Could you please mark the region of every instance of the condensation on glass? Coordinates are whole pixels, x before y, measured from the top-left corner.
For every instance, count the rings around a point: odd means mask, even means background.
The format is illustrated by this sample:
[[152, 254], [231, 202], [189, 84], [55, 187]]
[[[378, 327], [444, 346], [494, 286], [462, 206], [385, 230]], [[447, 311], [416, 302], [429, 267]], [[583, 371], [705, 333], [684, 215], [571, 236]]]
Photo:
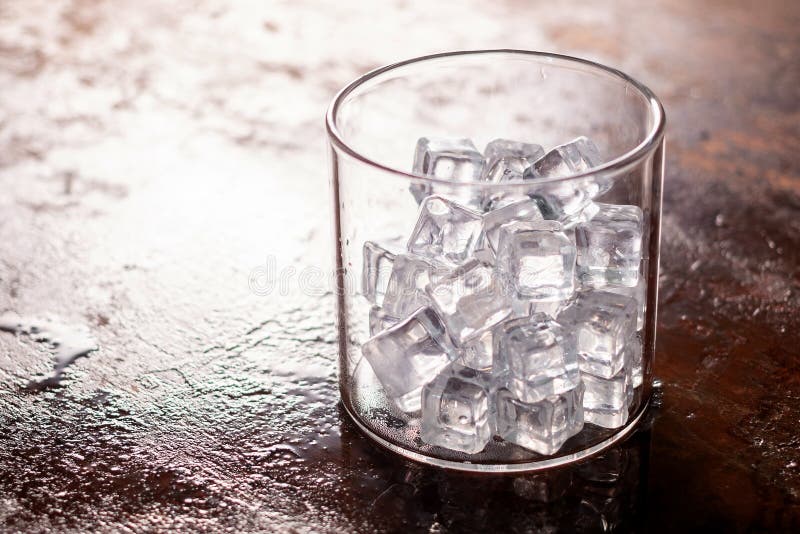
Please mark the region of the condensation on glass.
[[[471, 471], [527, 471], [573, 462], [611, 446], [636, 427], [652, 395], [665, 121], [662, 105], [646, 87], [616, 70], [576, 58], [525, 51], [499, 50], [450, 53], [418, 58], [373, 71], [350, 84], [337, 95], [326, 117], [331, 150], [333, 211], [336, 248], [340, 387], [343, 406], [363, 432], [380, 444], [408, 458], [433, 465]], [[481, 297], [494, 289], [490, 256], [513, 255], [525, 236], [552, 230], [579, 246], [603, 240], [602, 230], [580, 224], [579, 213], [544, 213], [543, 220], [524, 221], [501, 236], [503, 217], [489, 210], [523, 199], [543, 200], [551, 192], [589, 194], [593, 204], [586, 217], [609, 225], [637, 224], [641, 231], [641, 250], [615, 270], [599, 268], [579, 252], [573, 284], [556, 283], [547, 295], [570, 296], [564, 301], [524, 307], [504, 292], [502, 302]], [[637, 330], [624, 356], [636, 360], [633, 377], [622, 378], [612, 360], [581, 359], [579, 372], [568, 366], [556, 386], [569, 389], [542, 411], [533, 404], [540, 392], [521, 378], [499, 392], [492, 385], [492, 356], [501, 335], [504, 358], [550, 343], [571, 350], [600, 343], [592, 334], [576, 334], [576, 325], [594, 315], [612, 316], [621, 309], [635, 317], [623, 326]], [[497, 139], [526, 143], [532, 162], [550, 149], [583, 136], [591, 139], [601, 156], [602, 164], [569, 176], [528, 181], [482, 180], [470, 170], [444, 179], [413, 173], [417, 143], [428, 147], [466, 146], [466, 155], [494, 153]], [[514, 418], [571, 417], [583, 404], [583, 423], [562, 443], [541, 445], [521, 428], [512, 427]], [[456, 245], [437, 249], [433, 258], [417, 221], [425, 209], [433, 219], [445, 212], [458, 223]], [[608, 414], [588, 403], [599, 395], [610, 394], [630, 383], [625, 413]], [[453, 291], [464, 291], [465, 283], [475, 294], [474, 317], [447, 311]], [[410, 363], [387, 360], [399, 341], [412, 344], [422, 356]], [[394, 270], [413, 274], [415, 288], [398, 301]], [[442, 434], [431, 421], [435, 410], [447, 413], [454, 431]], [[596, 353], [623, 354], [613, 338]], [[395, 328], [394, 338], [369, 339], [388, 328]], [[637, 298], [644, 309], [631, 312], [624, 303]], [[541, 312], [535, 329], [523, 317]], [[480, 407], [481, 413], [464, 412], [465, 402]], [[498, 417], [504, 420], [506, 439], [499, 438]], [[562, 248], [573, 246], [561, 237], [553, 241]], [[436, 290], [433, 305], [423, 289]], [[552, 394], [553, 383], [546, 383], [542, 395]], [[456, 380], [460, 385], [455, 394], [448, 391]], [[498, 326], [490, 336], [482, 326]], [[571, 249], [562, 256], [574, 264]], [[542, 288], [524, 288], [536, 296]], [[469, 431], [458, 433], [460, 423]]]

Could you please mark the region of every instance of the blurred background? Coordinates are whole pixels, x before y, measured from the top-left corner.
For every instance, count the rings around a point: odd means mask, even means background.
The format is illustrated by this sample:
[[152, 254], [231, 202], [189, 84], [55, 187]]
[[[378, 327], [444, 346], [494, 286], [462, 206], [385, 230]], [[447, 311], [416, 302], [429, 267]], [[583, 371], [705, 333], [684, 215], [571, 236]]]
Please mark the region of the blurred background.
[[[0, 3], [0, 329], [0, 402], [0, 528], [16, 531], [72, 530], [401, 531], [667, 530], [694, 528], [735, 531], [789, 530], [800, 527], [800, 373], [800, 61], [800, 4], [784, 1], [533, 2], [295, 1], [6, 0]], [[655, 372], [663, 384], [651, 420], [635, 439], [584, 471], [525, 477], [466, 477], [431, 471], [389, 456], [360, 436], [337, 407], [336, 342], [329, 278], [332, 256], [324, 114], [337, 89], [374, 67], [426, 53], [475, 48], [523, 48], [576, 55], [618, 68], [646, 84], [664, 101], [668, 119], [658, 344]]]

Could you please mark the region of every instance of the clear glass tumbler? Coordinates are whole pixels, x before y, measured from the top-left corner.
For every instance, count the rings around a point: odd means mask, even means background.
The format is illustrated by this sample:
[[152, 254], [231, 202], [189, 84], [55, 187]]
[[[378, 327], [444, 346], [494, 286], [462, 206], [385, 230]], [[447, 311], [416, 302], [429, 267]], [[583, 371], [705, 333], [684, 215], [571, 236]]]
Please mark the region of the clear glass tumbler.
[[[414, 461], [466, 471], [503, 472], [536, 470], [577, 461], [605, 449], [631, 432], [646, 410], [652, 390], [664, 152], [665, 115], [661, 104], [649, 89], [622, 72], [588, 61], [559, 55], [517, 50], [484, 50], [430, 55], [377, 69], [352, 82], [336, 96], [325, 119], [331, 148], [333, 211], [336, 249], [340, 385], [342, 404], [363, 433], [387, 448]], [[498, 206], [522, 200], [535, 200], [543, 219], [556, 219], [578, 256], [569, 294], [539, 307], [514, 307], [507, 317], [523, 318], [542, 311], [536, 321], [559, 321], [565, 346], [578, 355], [578, 385], [566, 398], [554, 389], [546, 399], [502, 405], [497, 392], [510, 373], [525, 384], [531, 355], [522, 350], [522, 364], [505, 363], [504, 379], [497, 379], [498, 338], [509, 334], [490, 329], [494, 338], [461, 336], [452, 329], [464, 316], [441, 321], [446, 304], [432, 305], [427, 291], [463, 266], [463, 257], [432, 263], [438, 271], [413, 280], [413, 292], [420, 300], [396, 318], [381, 306], [393, 282], [393, 270], [413, 271], [418, 251], [408, 243], [423, 210], [435, 218], [442, 209], [457, 209], [483, 230], [471, 252], [492, 273], [493, 248], [485, 248], [492, 203]], [[496, 138], [539, 144], [547, 150], [584, 135], [593, 140], [603, 163], [563, 176], [505, 180], [480, 179], [466, 173], [434, 176], [413, 170], [418, 139], [471, 139], [479, 149]], [[613, 224], [619, 207], [639, 214], [640, 245], [635, 268], [624, 280], [594, 275], [614, 262], [602, 248], [607, 235], [631, 237]], [[621, 344], [621, 334], [609, 338], [605, 329], [621, 332], [616, 311], [604, 312], [605, 302], [617, 303], [611, 293], [635, 300], [639, 315], [634, 334], [625, 337], [625, 349], [603, 346]], [[593, 349], [624, 362], [624, 367], [599, 374], [592, 366]], [[398, 325], [406, 324], [387, 343], [372, 343], [373, 364], [361, 351], [369, 339]], [[569, 214], [548, 213], [548, 198], [567, 203], [581, 198], [581, 210]], [[482, 349], [489, 362], [447, 370]], [[571, 425], [578, 429], [552, 448], [538, 446]], [[449, 426], [446, 445], [429, 437], [431, 425]], [[459, 244], [438, 243], [439, 250], [463, 250], [465, 235], [458, 227]], [[459, 308], [478, 315], [495, 301], [483, 301]], [[465, 379], [462, 383], [443, 381], [431, 387], [438, 372]], [[401, 348], [408, 341], [417, 355], [405, 361]], [[475, 426], [480, 427], [484, 443], [474, 446]], [[425, 205], [428, 195], [436, 195], [438, 204]], [[624, 390], [625, 406], [613, 404]], [[567, 349], [557, 349], [567, 362]]]

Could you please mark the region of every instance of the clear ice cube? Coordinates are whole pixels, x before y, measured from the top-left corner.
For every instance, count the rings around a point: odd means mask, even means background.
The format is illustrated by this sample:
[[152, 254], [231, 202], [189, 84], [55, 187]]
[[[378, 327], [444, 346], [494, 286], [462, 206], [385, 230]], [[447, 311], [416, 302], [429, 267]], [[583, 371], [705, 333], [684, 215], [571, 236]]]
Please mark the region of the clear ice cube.
[[611, 378], [622, 369], [624, 362], [624, 351], [626, 342], [635, 331], [636, 311], [636, 303], [632, 298], [603, 291], [591, 291], [580, 294], [571, 305], [559, 314], [558, 322], [573, 333], [577, 348], [581, 370], [603, 378]]
[[537, 203], [531, 199], [526, 197], [525, 199], [516, 201], [494, 210], [488, 212], [483, 215], [483, 228], [485, 242], [495, 254], [498, 250], [500, 230], [503, 225], [515, 221], [522, 221], [520, 222], [543, 220], [543, 217]]
[[553, 221], [518, 222], [506, 223], [501, 227], [495, 266], [499, 274], [513, 290], [515, 297], [525, 300], [552, 301], [567, 299], [573, 294], [574, 286], [575, 246], [563, 232], [560, 223]]
[[566, 392], [575, 388], [580, 382], [578, 359], [573, 340], [555, 320], [543, 314], [537, 314], [531, 317], [508, 320], [497, 327], [494, 338], [494, 369], [497, 383], [512, 392], [514, 396], [524, 402], [536, 402], [546, 397]]
[[617, 286], [607, 286], [603, 287], [603, 291], [627, 296], [637, 301], [637, 319], [636, 330], [642, 330], [644, 323], [644, 318], [646, 306], [646, 297], [644, 277], [640, 274], [639, 279], [635, 287]]
[[430, 300], [425, 293], [425, 288], [440, 270], [438, 266], [423, 258], [408, 254], [399, 254], [395, 258], [391, 275], [383, 300], [383, 311], [390, 316], [402, 319], [407, 317], [413, 312], [422, 307], [430, 305]]
[[611, 409], [620, 409], [627, 405], [628, 393], [632, 385], [631, 378], [631, 370], [629, 366], [624, 366], [618, 374], [610, 378], [606, 378], [596, 377], [588, 373], [582, 373], [582, 379], [585, 386], [584, 403], [583, 405], [585, 409], [598, 409], [602, 408]]
[[488, 329], [482, 333], [468, 340], [461, 352], [461, 355], [457, 361], [463, 365], [475, 369], [487, 371], [491, 370], [493, 366], [493, 329]]
[[598, 149], [592, 141], [583, 135], [571, 141], [553, 148], [532, 164], [528, 170], [530, 175], [535, 178], [544, 177], [544, 178], [565, 177], [570, 175], [583, 173], [601, 164], [602, 160]]
[[[540, 145], [524, 143], [500, 139], [496, 139], [487, 145], [484, 152], [486, 163], [484, 170], [483, 179], [491, 183], [522, 182], [525, 170], [545, 153]], [[482, 204], [483, 211], [488, 211], [497, 209], [511, 203], [529, 198], [526, 190], [516, 188], [512, 190], [494, 191], [485, 195]]]
[[492, 327], [511, 314], [511, 302], [507, 291], [495, 274], [493, 268], [473, 259], [455, 269], [452, 273], [432, 282], [426, 289], [427, 294], [443, 321], [452, 340], [456, 346], [463, 347], [473, 337]]
[[537, 202], [545, 219], [560, 221], [565, 227], [573, 228], [581, 219], [583, 210], [591, 207], [592, 199], [599, 195], [600, 189], [591, 180], [569, 181], [549, 183], [542, 184], [529, 195]]
[[618, 428], [624, 425], [629, 415], [629, 406], [633, 393], [631, 365], [626, 364], [618, 373], [610, 378], [597, 377], [588, 373], [582, 373], [582, 378], [585, 388], [583, 403], [585, 421], [606, 428]]
[[426, 443], [472, 454], [481, 452], [494, 434], [494, 420], [491, 408], [491, 383], [489, 374], [454, 363], [446, 367], [430, 382], [422, 388], [422, 402], [421, 439]]
[[450, 362], [450, 357], [446, 347], [444, 327], [435, 312], [429, 308], [422, 308], [400, 323], [375, 335], [362, 345], [362, 353], [371, 366], [375, 374], [383, 386], [387, 396], [404, 412], [415, 412], [421, 408], [421, 390], [424, 385], [434, 379], [439, 372]]
[[370, 310], [369, 315], [369, 322], [370, 336], [373, 336], [382, 331], [392, 327], [398, 323], [399, 319], [396, 317], [391, 316], [385, 312], [385, 310], [377, 306], [373, 306]]
[[584, 385], [580, 382], [577, 387], [567, 392], [549, 397], [534, 403], [526, 403], [520, 400], [509, 390], [502, 388], [496, 393], [496, 422], [498, 435], [507, 441], [511, 442], [544, 455], [556, 454], [566, 440], [582, 430], [584, 418], [582, 409]]
[[617, 285], [633, 287], [638, 283], [642, 249], [642, 210], [637, 206], [602, 204], [598, 203], [599, 211], [590, 221], [578, 224], [575, 230], [578, 255], [577, 262], [577, 270], [583, 283], [593, 287], [602, 287], [606, 285]]
[[453, 266], [463, 263], [473, 254], [481, 239], [482, 227], [482, 218], [480, 214], [439, 196], [429, 196], [422, 202], [417, 222], [408, 242], [408, 251], [431, 260]]
[[413, 169], [414, 173], [437, 178], [462, 182], [472, 182], [480, 180], [484, 167], [484, 159], [471, 140], [464, 138], [431, 138], [423, 137], [418, 140], [415, 153]]
[[[423, 137], [418, 140], [416, 147], [412, 172], [422, 175], [459, 182], [476, 182], [481, 180], [484, 167], [484, 159], [470, 139], [429, 138]], [[417, 183], [411, 185], [410, 190], [419, 204], [434, 192], [430, 184]], [[480, 205], [481, 199], [467, 193], [462, 201], [476, 207]]]
[[484, 179], [493, 183], [516, 181], [522, 180], [524, 171], [545, 154], [541, 145], [501, 139], [495, 139], [486, 146], [484, 153], [486, 164], [484, 170]]
[[544, 179], [564, 177], [585, 172], [602, 162], [597, 148], [592, 141], [585, 137], [579, 137], [571, 142], [555, 147], [529, 167], [524, 174], [524, 179], [532, 181], [537, 187], [531, 194], [540, 204], [546, 219], [557, 220], [570, 227], [573, 221], [590, 203], [595, 198], [610, 189], [610, 182], [602, 177], [589, 177], [578, 180], [572, 180], [548, 182]]
[[388, 285], [392, 270], [395, 254], [385, 249], [376, 243], [368, 241], [364, 243], [363, 256], [362, 292], [368, 301], [379, 306], [381, 305]]

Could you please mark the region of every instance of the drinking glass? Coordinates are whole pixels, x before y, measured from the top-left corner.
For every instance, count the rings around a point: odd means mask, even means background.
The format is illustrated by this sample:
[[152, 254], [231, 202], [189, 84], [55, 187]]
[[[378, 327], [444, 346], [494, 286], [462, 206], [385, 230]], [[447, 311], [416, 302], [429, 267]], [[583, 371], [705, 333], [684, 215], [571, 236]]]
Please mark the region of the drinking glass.
[[[578, 461], [610, 446], [628, 435], [642, 418], [651, 397], [656, 327], [656, 311], [664, 153], [665, 116], [661, 103], [647, 87], [618, 70], [585, 60], [554, 54], [517, 50], [483, 50], [438, 54], [412, 59], [374, 70], [349, 84], [334, 99], [325, 118], [330, 147], [335, 248], [340, 391], [343, 406], [359, 428], [377, 443], [407, 458], [427, 464], [466, 471], [503, 472], [535, 470]], [[614, 429], [587, 424], [552, 455], [543, 455], [494, 437], [480, 453], [469, 454], [425, 443], [420, 436], [421, 414], [403, 412], [392, 403], [362, 352], [362, 345], [371, 337], [370, 318], [376, 306], [365, 297], [362, 282], [366, 247], [374, 244], [395, 254], [402, 253], [419, 214], [419, 192], [433, 193], [462, 204], [499, 195], [532, 195], [530, 182], [453, 181], [412, 173], [415, 145], [420, 138], [469, 138], [480, 148], [497, 138], [536, 143], [548, 149], [580, 136], [588, 136], [597, 146], [605, 162], [587, 171], [563, 178], [541, 179], [538, 186], [581, 189], [592, 183], [605, 184], [596, 202], [637, 206], [643, 214], [640, 275], [644, 296], [644, 318], [637, 338], [642, 350], [641, 384], [635, 388], [626, 423]]]

